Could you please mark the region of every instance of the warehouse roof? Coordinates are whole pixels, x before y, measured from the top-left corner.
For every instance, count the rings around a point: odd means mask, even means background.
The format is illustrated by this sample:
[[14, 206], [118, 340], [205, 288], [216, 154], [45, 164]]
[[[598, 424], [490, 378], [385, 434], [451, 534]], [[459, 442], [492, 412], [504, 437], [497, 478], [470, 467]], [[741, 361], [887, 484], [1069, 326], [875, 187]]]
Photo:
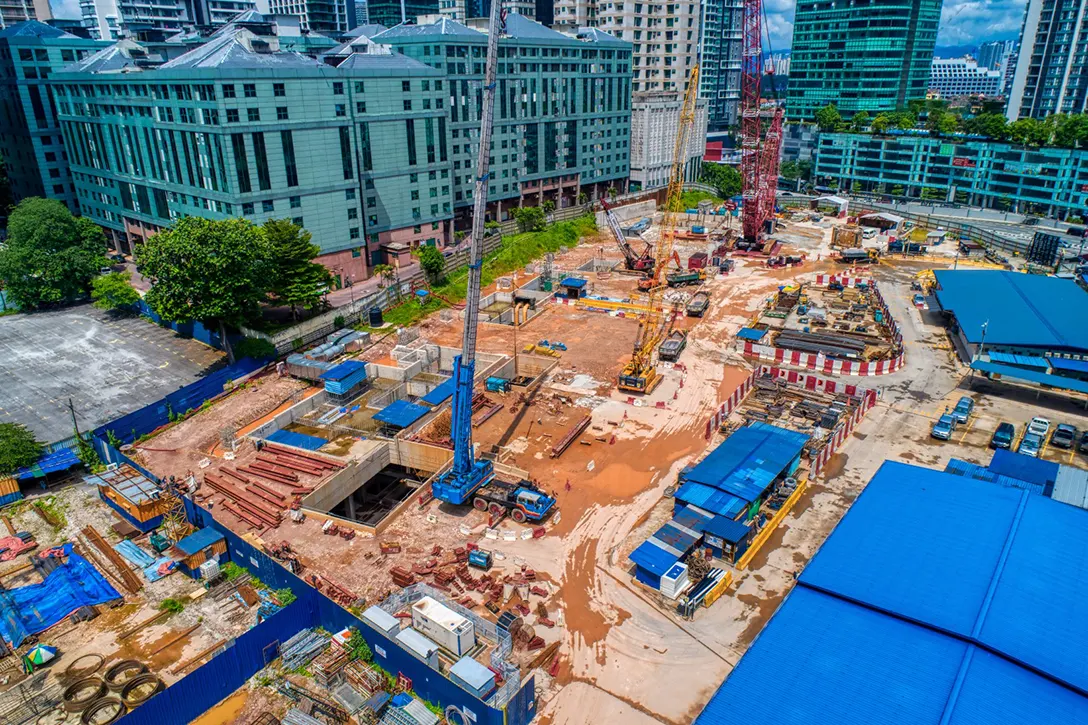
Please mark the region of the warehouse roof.
[[863, 722], [961, 723], [974, 722], [1088, 722], [1088, 666], [1082, 655], [1088, 639], [1083, 623], [1088, 599], [1088, 513], [1027, 492], [895, 462], [885, 462], [799, 578], [797, 586], [695, 722], [699, 725], [750, 722], [750, 714], [737, 706], [782, 683], [783, 672], [789, 672], [790, 700], [764, 712], [769, 723]]
[[702, 461], [688, 471], [681, 474], [681, 480], [685, 483], [698, 483], [716, 488], [750, 502], [757, 500], [774, 480], [797, 458], [808, 439], [809, 435], [757, 422], [739, 429], [727, 438]]
[[1065, 389], [1088, 393], [1088, 382], [1080, 379], [1061, 375], [1051, 374], [1039, 371], [999, 364], [985, 360], [976, 360], [971, 363], [970, 368], [983, 372], [1000, 375], [1004, 377], [1026, 381], [1042, 385], [1048, 385], [1060, 389]]
[[1059, 470], [1059, 464], [1033, 457], [1009, 450], [997, 449], [994, 454], [988, 466], [988, 470], [996, 474], [1007, 476], [1041, 486], [1052, 485], [1056, 480]]
[[939, 286], [935, 295], [942, 309], [954, 314], [967, 340], [973, 344], [982, 343], [982, 326], [986, 323], [985, 340], [987, 345], [1011, 345], [1052, 349], [1088, 350], [1088, 327], [1082, 323], [1088, 308], [1088, 294], [1073, 281], [1052, 277], [993, 270], [939, 270], [934, 273]]
[[338, 381], [343, 380], [355, 374], [361, 370], [365, 370], [366, 366], [365, 361], [357, 360], [347, 360], [337, 365], [319, 376], [321, 380], [332, 381]]

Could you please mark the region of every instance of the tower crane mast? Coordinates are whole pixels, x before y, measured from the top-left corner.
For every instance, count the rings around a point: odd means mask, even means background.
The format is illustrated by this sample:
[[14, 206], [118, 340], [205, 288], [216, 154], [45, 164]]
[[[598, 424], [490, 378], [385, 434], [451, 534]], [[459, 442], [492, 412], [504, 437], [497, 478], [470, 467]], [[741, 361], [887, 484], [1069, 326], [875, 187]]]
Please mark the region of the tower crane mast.
[[773, 108], [765, 110], [761, 107], [760, 81], [763, 74], [762, 17], [762, 0], [744, 0], [742, 24], [743, 30], [741, 116], [741, 163], [743, 208], [742, 215], [742, 233], [746, 242], [759, 241], [768, 230], [768, 222], [773, 219], [779, 164], [783, 117], [783, 109], [777, 103]]

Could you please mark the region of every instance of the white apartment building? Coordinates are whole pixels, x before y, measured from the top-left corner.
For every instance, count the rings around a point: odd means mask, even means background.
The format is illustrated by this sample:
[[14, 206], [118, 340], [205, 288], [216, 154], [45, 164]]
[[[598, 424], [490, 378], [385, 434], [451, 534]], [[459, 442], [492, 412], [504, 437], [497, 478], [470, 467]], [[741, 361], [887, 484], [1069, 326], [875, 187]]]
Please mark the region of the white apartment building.
[[1002, 71], [980, 66], [972, 57], [950, 59], [934, 59], [931, 66], [929, 89], [938, 93], [941, 98], [952, 98], [970, 95], [979, 95], [994, 97], [1001, 95], [1004, 82], [1004, 75]]
[[[635, 190], [658, 188], [668, 184], [672, 165], [683, 95], [678, 91], [655, 91], [633, 94], [631, 126], [631, 144], [630, 189]], [[707, 104], [706, 99], [698, 99], [694, 128], [688, 139], [685, 167], [685, 179], [689, 181], [697, 180], [706, 148]]]
[[0, 28], [5, 28], [12, 25], [30, 20], [37, 20], [44, 22], [53, 17], [48, 0], [0, 0]]

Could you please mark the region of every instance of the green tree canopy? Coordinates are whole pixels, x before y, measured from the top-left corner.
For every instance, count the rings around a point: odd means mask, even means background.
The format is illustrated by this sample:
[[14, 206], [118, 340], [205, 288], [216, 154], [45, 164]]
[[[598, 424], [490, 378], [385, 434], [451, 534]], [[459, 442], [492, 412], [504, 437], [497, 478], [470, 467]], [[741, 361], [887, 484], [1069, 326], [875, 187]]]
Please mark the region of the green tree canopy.
[[959, 130], [960, 120], [959, 116], [944, 109], [934, 109], [929, 111], [926, 122], [926, 127], [935, 134], [947, 135], [954, 133]]
[[136, 252], [143, 274], [154, 282], [145, 300], [166, 321], [186, 322], [194, 320], [218, 327], [230, 360], [234, 362], [234, 355], [227, 340], [226, 325], [240, 325], [256, 315], [259, 303], [266, 299], [272, 273], [266, 239], [260, 228], [245, 219], [209, 220], [196, 217], [183, 217], [173, 226], [149, 238]]
[[1068, 148], [1076, 148], [1088, 145], [1088, 115], [1080, 114], [1060, 114], [1052, 117], [1054, 126], [1053, 144]]
[[424, 245], [418, 248], [417, 254], [420, 265], [428, 279], [432, 284], [436, 284], [442, 280], [445, 267], [445, 257], [436, 247], [429, 245]]
[[60, 201], [35, 197], [24, 200], [13, 209], [8, 219], [8, 241], [0, 253], [0, 276], [9, 295], [22, 309], [36, 309], [44, 306], [77, 301], [87, 294], [91, 281], [105, 264], [106, 240], [102, 229], [89, 220], [75, 218]]
[[820, 130], [825, 131], [833, 131], [837, 129], [843, 121], [842, 117], [835, 105], [830, 104], [816, 111], [815, 118], [816, 122]]
[[521, 232], [540, 231], [546, 227], [546, 219], [543, 211], [538, 207], [523, 207], [513, 209], [511, 212]]
[[127, 272], [116, 272], [97, 277], [93, 280], [92, 285], [91, 297], [95, 307], [106, 310], [129, 310], [140, 301], [139, 293], [130, 285], [131, 274]]
[[0, 476], [9, 476], [20, 468], [32, 465], [38, 461], [44, 449], [43, 444], [37, 441], [33, 433], [23, 425], [14, 423], [0, 423]]
[[719, 196], [725, 200], [741, 193], [743, 182], [740, 173], [734, 168], [725, 164], [702, 162], [700, 180], [704, 183], [714, 186], [717, 190]]
[[1049, 143], [1053, 130], [1052, 123], [1048, 123], [1049, 118], [1045, 121], [1039, 121], [1033, 118], [1022, 118], [1008, 125], [1009, 139], [1014, 143], [1035, 146], [1042, 146]]
[[982, 135], [995, 140], [1002, 141], [1006, 140], [1008, 136], [1008, 124], [1004, 113], [983, 113], [965, 122], [965, 130], [969, 133]]
[[870, 127], [873, 132], [880, 134], [885, 133], [895, 124], [893, 119], [888, 113], [880, 113], [874, 118], [870, 124]]
[[298, 307], [310, 309], [319, 305], [332, 283], [332, 275], [326, 267], [312, 260], [320, 254], [320, 248], [312, 242], [310, 233], [287, 219], [273, 219], [265, 222], [262, 228], [267, 242], [271, 265], [270, 292], [279, 303], [290, 306], [293, 318], [298, 319]]
[[862, 110], [854, 114], [851, 120], [851, 129], [856, 132], [864, 131], [869, 126], [870, 120], [870, 114], [866, 111]]

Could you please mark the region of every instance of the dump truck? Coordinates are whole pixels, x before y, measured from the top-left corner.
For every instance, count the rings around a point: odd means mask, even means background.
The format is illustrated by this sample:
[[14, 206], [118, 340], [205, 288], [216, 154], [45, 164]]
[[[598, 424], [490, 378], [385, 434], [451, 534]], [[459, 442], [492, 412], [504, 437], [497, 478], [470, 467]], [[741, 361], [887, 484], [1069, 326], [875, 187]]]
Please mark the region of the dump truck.
[[876, 249], [846, 249], [841, 251], [838, 260], [841, 264], [874, 264], [879, 263], [879, 251]]
[[693, 317], [702, 317], [709, 306], [710, 296], [705, 292], [700, 291], [693, 296], [686, 306], [686, 315]]
[[556, 499], [548, 495], [528, 480], [521, 480], [517, 485], [493, 479], [474, 492], [472, 502], [474, 508], [497, 515], [507, 512], [514, 521], [520, 523], [527, 521], [543, 521], [556, 505]]
[[674, 329], [660, 346], [658, 353], [660, 360], [674, 362], [678, 360], [682, 352], [686, 346], [687, 336], [686, 332]]
[[702, 284], [706, 278], [705, 270], [700, 269], [698, 270], [680, 271], [666, 274], [666, 282], [669, 287], [676, 287]]

